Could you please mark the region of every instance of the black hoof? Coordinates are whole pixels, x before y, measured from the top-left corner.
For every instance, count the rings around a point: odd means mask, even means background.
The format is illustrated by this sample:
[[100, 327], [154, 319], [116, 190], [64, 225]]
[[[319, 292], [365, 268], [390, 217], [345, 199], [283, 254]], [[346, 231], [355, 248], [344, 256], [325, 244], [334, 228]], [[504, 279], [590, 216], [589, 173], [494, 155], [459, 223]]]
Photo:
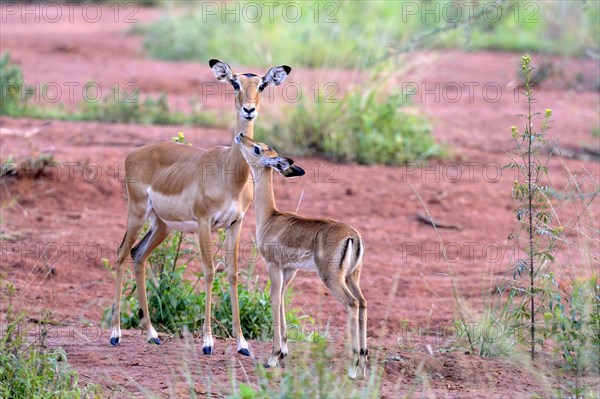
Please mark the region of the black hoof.
[[148, 343], [152, 343], [157, 345], [161, 345], [161, 342], [159, 338], [150, 338], [148, 341]]
[[212, 355], [213, 351], [212, 346], [204, 346], [202, 349], [204, 355]]
[[247, 348], [243, 348], [238, 350], [238, 353], [243, 355], [246, 356], [250, 357], [251, 355], [248, 349]]
[[265, 370], [266, 369], [270, 368], [269, 364], [267, 363], [265, 363], [264, 366]]
[[287, 355], [287, 353], [280, 352], [279, 355], [279, 359], [284, 359]]
[[116, 337], [111, 337], [110, 340], [110, 344], [113, 346], [118, 346], [119, 344], [120, 338]]

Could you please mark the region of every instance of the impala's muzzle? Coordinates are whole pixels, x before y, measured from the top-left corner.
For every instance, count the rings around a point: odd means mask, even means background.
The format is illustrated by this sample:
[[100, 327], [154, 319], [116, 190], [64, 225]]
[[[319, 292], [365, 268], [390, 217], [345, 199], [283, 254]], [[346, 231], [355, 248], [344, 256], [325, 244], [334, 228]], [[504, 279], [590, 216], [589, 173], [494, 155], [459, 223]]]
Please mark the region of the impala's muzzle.
[[255, 107], [245, 107], [244, 105], [240, 111], [241, 116], [246, 119], [248, 120], [252, 120], [257, 117], [258, 113], [258, 112]]

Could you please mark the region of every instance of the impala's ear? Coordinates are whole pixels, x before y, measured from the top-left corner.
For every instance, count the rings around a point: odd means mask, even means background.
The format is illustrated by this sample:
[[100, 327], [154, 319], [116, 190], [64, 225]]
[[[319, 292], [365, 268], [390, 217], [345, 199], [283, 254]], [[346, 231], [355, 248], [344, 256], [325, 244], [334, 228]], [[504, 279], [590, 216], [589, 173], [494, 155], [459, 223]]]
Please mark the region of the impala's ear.
[[288, 178], [305, 175], [305, 171], [303, 169], [296, 165], [291, 165], [290, 167], [282, 171], [280, 171], [280, 174]]
[[234, 75], [232, 70], [229, 65], [216, 59], [212, 59], [209, 61], [209, 65], [212, 69], [216, 77], [220, 81], [230, 81], [234, 79]]
[[286, 65], [282, 65], [271, 68], [263, 78], [258, 88], [260, 92], [267, 87], [272, 84], [276, 86], [281, 84], [285, 79], [291, 72], [291, 67]]

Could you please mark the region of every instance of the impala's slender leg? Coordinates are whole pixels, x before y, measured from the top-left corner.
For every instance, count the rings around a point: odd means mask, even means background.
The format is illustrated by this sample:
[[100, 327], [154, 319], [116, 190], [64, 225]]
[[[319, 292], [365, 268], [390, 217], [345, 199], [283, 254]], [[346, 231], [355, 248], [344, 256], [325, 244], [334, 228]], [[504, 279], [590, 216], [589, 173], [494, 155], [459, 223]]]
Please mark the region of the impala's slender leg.
[[137, 289], [138, 298], [141, 314], [141, 323], [147, 333], [147, 338], [148, 342], [160, 345], [160, 341], [157, 333], [152, 325], [148, 307], [148, 303], [146, 289], [146, 271], [145, 264], [146, 260], [153, 250], [164, 241], [170, 232], [166, 224], [154, 216], [151, 223], [150, 229], [140, 242], [132, 249], [131, 253], [134, 263], [134, 267]]
[[280, 357], [282, 358], [286, 357], [288, 353], [287, 340], [287, 327], [285, 315], [285, 294], [290, 284], [297, 273], [297, 269], [288, 268], [283, 270], [283, 284], [281, 293], [280, 308], [281, 332], [281, 338], [282, 342], [281, 349], [281, 353]]
[[121, 337], [120, 321], [121, 305], [121, 300], [123, 284], [124, 270], [124, 263], [128, 256], [144, 224], [144, 219], [145, 209], [141, 207], [135, 208], [134, 205], [130, 205], [128, 211], [128, 224], [126, 232], [119, 247], [116, 268], [117, 272], [115, 294], [115, 301], [113, 305], [111, 326], [112, 328], [110, 343], [114, 346], [119, 345]]
[[233, 335], [237, 342], [238, 353], [246, 356], [250, 356], [247, 341], [244, 339], [240, 321], [240, 316], [238, 294], [238, 267], [239, 241], [242, 224], [242, 220], [238, 220], [227, 229], [225, 241], [227, 267], [232, 311], [232, 323]]
[[353, 356], [353, 360], [348, 372], [348, 376], [352, 379], [356, 378], [358, 370], [360, 348], [359, 348], [358, 325], [358, 301], [346, 285], [344, 276], [338, 275], [324, 280], [326, 286], [330, 289], [333, 294], [342, 304], [345, 308], [348, 316], [347, 322], [350, 333]]
[[358, 368], [361, 373], [361, 377], [366, 376], [366, 367], [368, 359], [367, 336], [366, 332], [367, 326], [367, 303], [359, 287], [360, 277], [362, 264], [359, 264], [354, 272], [347, 277], [347, 284], [354, 297], [358, 299], [359, 305], [358, 321], [359, 339], [359, 343], [360, 347]]
[[205, 285], [205, 310], [203, 330], [203, 354], [208, 355], [212, 355], [214, 342], [212, 334], [211, 320], [212, 314], [211, 310], [212, 306], [212, 291], [214, 276], [213, 254], [211, 251], [213, 245], [210, 227], [207, 221], [202, 221], [198, 223], [199, 242], [204, 273]]
[[268, 269], [271, 286], [271, 300], [273, 319], [273, 348], [272, 353], [265, 365], [266, 368], [271, 367], [275, 367], [281, 354], [281, 348], [282, 344], [281, 335], [281, 313], [280, 308], [282, 300], [283, 277], [283, 273], [280, 267], [272, 265], [268, 265]]

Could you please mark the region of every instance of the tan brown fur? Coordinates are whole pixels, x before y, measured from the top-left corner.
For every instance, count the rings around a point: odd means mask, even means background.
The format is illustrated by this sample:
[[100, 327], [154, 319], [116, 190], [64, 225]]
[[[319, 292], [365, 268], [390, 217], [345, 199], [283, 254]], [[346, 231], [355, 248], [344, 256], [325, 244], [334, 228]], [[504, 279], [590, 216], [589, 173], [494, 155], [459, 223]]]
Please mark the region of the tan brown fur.
[[[202, 149], [169, 142], [160, 142], [135, 149], [127, 156], [125, 165], [128, 202], [128, 219], [126, 232], [118, 251], [117, 276], [113, 314], [111, 344], [118, 345], [120, 340], [120, 304], [123, 279], [123, 263], [131, 252], [133, 258], [140, 309], [142, 313], [141, 321], [151, 342], [160, 343], [150, 320], [146, 295], [145, 269], [144, 264], [147, 257], [168, 235], [173, 229], [198, 233], [205, 280], [206, 304], [204, 319], [204, 354], [212, 354], [211, 301], [214, 272], [211, 230], [222, 227], [226, 229], [225, 248], [233, 318], [233, 335], [238, 340], [238, 352], [250, 355], [241, 331], [237, 290], [238, 277], [237, 270], [239, 239], [243, 218], [252, 200], [253, 190], [249, 182], [249, 167], [237, 146]], [[264, 77], [239, 75], [235, 74], [228, 65], [217, 60], [211, 60], [210, 65], [219, 80], [230, 82], [236, 90], [235, 101], [237, 115], [235, 133], [243, 132], [252, 138], [255, 118], [258, 114], [260, 93], [257, 89], [260, 85], [281, 84], [291, 69], [286, 66], [273, 67]], [[151, 223], [148, 233], [134, 248], [134, 244], [146, 220]]]
[[353, 358], [348, 374], [352, 378], [365, 375], [368, 353], [366, 339], [367, 305], [359, 286], [364, 250], [364, 244], [359, 232], [347, 224], [327, 219], [304, 218], [294, 213], [279, 211], [275, 203], [273, 191], [273, 169], [277, 169], [285, 176], [300, 176], [305, 172], [293, 164], [292, 160], [278, 156], [276, 152], [266, 145], [255, 141], [250, 137], [241, 134], [236, 137], [236, 141], [251, 168], [254, 182], [257, 243], [261, 254], [267, 263], [271, 286], [274, 338], [272, 353], [267, 363], [268, 367], [276, 366], [278, 358], [287, 356], [287, 332], [283, 296], [299, 268], [316, 272], [324, 283], [345, 308], [348, 315], [348, 328], [350, 333]]

